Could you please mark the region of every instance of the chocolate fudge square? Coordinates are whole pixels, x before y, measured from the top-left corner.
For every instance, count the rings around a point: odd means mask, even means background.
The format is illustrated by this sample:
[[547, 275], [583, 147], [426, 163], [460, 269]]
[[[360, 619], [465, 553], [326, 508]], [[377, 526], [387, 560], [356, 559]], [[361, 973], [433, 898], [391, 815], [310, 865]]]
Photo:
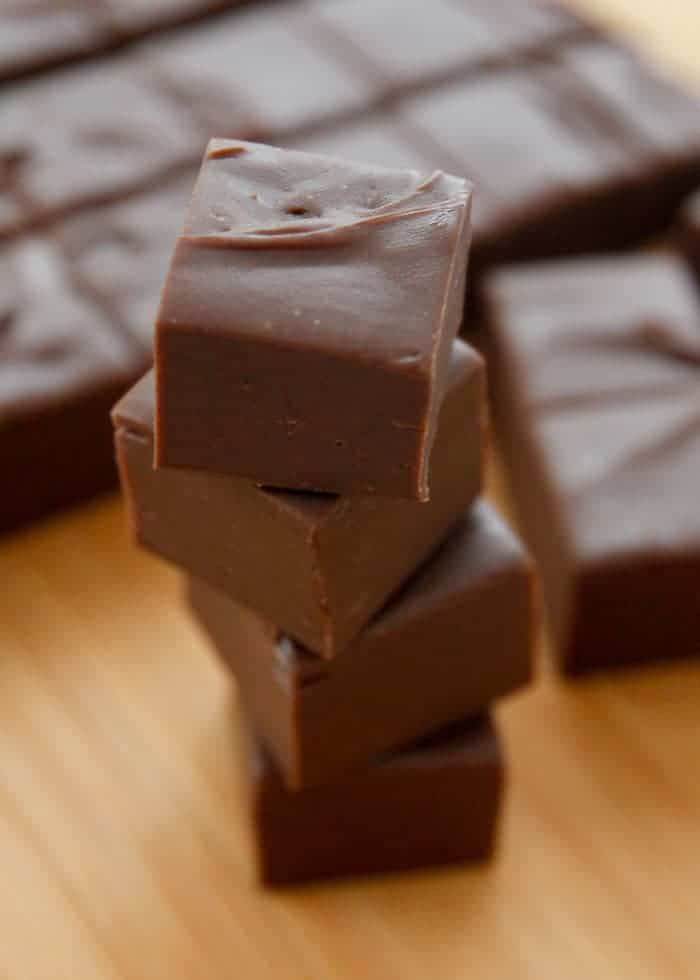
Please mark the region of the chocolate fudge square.
[[700, 455], [700, 301], [687, 268], [677, 256], [642, 254], [519, 267], [494, 274], [487, 289], [492, 401], [521, 523], [541, 572], [554, 651], [563, 669], [573, 673], [598, 668], [700, 653], [700, 605], [697, 601], [697, 584], [700, 579], [700, 511], [696, 503]]
[[380, 758], [341, 781], [296, 792], [289, 792], [272, 760], [246, 720], [238, 720], [239, 752], [242, 758], [257, 872], [262, 883], [269, 885], [298, 884], [323, 878], [406, 870], [489, 859], [494, 849], [504, 782], [504, 758], [499, 736], [489, 717], [462, 722], [403, 751]]
[[217, 137], [276, 140], [334, 119], [364, 112], [378, 97], [377, 88], [364, 73], [345, 65], [333, 54], [304, 5], [286, 3], [280, 12], [265, 6], [217, 19], [176, 37], [159, 39], [146, 49], [148, 60], [166, 92], [190, 110], [199, 123], [204, 138]]
[[0, 278], [4, 286], [0, 298], [0, 450], [4, 477], [0, 491], [0, 532], [10, 531], [62, 507], [75, 504], [115, 485], [116, 475], [108, 421], [109, 407], [131, 382], [143, 363], [127, 339], [102, 311], [74, 288], [59, 252], [50, 240], [29, 237], [0, 249]]
[[156, 331], [157, 403], [155, 465], [196, 468], [250, 478], [263, 485], [293, 489], [381, 495], [428, 501], [430, 455], [447, 378], [452, 342], [461, 324], [470, 229], [469, 214], [471, 188], [461, 179], [437, 171], [427, 176], [411, 170], [393, 170], [249, 143], [213, 140], [207, 151], [184, 229], [178, 242], [164, 291]]
[[344, 648], [391, 595], [412, 575], [417, 565], [435, 549], [464, 510], [480, 492], [484, 457], [485, 402], [483, 361], [472, 349], [458, 340], [454, 346], [432, 459], [433, 491], [429, 504], [372, 496], [346, 497], [259, 489], [252, 481], [208, 472], [180, 469], [153, 470], [154, 385], [151, 372], [118, 405], [114, 412], [118, 458], [133, 531], [139, 543], [262, 614], [318, 654], [331, 658]]
[[481, 501], [465, 513], [441, 548], [335, 660], [327, 663], [255, 613], [198, 580], [189, 579], [189, 603], [222, 660], [236, 678], [240, 698], [286, 782], [292, 789], [338, 781], [346, 771], [369, 763], [372, 758], [466, 716], [484, 711], [492, 702], [522, 687], [531, 677], [534, 627], [531, 565], [519, 542], [486, 502]]
[[[202, 137], [187, 113], [160, 94], [151, 83], [148, 68], [136, 58], [120, 57], [95, 65], [76, 66], [53, 75], [18, 84], [9, 89], [0, 102], [0, 202], [6, 194], [21, 205], [23, 224], [28, 225], [45, 222], [81, 208], [121, 197], [139, 190], [196, 160], [201, 152]], [[0, 233], [16, 230], [16, 216]]]

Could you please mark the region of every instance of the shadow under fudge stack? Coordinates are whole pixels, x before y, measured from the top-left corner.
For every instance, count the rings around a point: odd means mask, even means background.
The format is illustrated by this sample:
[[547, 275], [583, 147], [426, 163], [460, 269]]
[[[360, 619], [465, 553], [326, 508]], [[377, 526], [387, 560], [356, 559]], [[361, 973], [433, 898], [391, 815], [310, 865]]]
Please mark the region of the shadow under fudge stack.
[[113, 410], [120, 470], [136, 539], [188, 572], [188, 603], [237, 682], [249, 743], [246, 766], [260, 875], [269, 884], [488, 857], [493, 847], [503, 781], [501, 746], [487, 711], [494, 700], [526, 684], [531, 674], [532, 588], [530, 564], [517, 540], [480, 496], [486, 436], [484, 366], [478, 353], [456, 338], [461, 320], [470, 229], [470, 186], [441, 172], [423, 175], [242, 142], [212, 141], [207, 151], [167, 279], [157, 323], [156, 367]]

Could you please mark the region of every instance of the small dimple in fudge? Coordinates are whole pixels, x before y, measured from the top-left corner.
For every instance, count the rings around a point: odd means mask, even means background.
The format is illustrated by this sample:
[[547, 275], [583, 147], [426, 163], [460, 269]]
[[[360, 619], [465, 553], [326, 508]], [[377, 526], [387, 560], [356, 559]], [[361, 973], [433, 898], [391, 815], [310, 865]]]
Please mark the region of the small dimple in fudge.
[[[321, 155], [279, 150], [257, 144], [235, 144], [233, 157], [221, 152], [228, 145], [214, 139], [206, 155], [206, 165], [196, 187], [186, 223], [186, 235], [231, 232], [279, 235], [299, 221], [299, 232], [330, 230], [333, 225], [347, 224], [358, 218], [381, 213], [395, 207], [399, 214], [405, 201], [407, 212], [412, 208], [414, 195], [420, 198], [418, 205], [425, 209], [449, 203], [463, 191], [463, 183], [438, 172], [426, 177], [413, 170], [375, 168], [375, 173], [368, 175], [367, 166], [340, 161]], [[434, 220], [440, 221], [439, 210]]]

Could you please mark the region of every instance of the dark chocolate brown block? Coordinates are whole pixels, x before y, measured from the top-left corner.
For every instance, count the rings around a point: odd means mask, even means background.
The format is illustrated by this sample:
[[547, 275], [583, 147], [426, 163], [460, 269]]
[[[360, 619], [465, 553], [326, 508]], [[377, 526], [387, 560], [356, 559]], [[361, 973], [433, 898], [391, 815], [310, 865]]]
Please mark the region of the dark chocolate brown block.
[[700, 605], [696, 599], [700, 570], [700, 511], [697, 500], [697, 471], [700, 458], [700, 301], [683, 262], [673, 256], [639, 255], [520, 267], [495, 274], [487, 290], [493, 402], [522, 525], [542, 575], [554, 649], [564, 670], [573, 671], [700, 653]]
[[47, 77], [14, 86], [4, 94], [0, 108], [0, 203], [0, 217], [7, 208], [7, 224], [0, 226], [0, 235], [17, 229], [17, 225], [44, 222], [80, 207], [120, 197], [139, 189], [196, 159], [201, 151], [202, 137], [188, 114], [157, 93], [142, 62], [124, 57], [94, 66], [78, 66]]
[[135, 534], [142, 544], [264, 615], [315, 651], [329, 657], [339, 652], [436, 546], [480, 490], [485, 419], [483, 365], [478, 355], [460, 341], [455, 346], [432, 459], [433, 495], [429, 504], [374, 497], [345, 497], [260, 490], [250, 481], [199, 471], [152, 468], [154, 395], [152, 374], [143, 380], [117, 407], [114, 413], [119, 461]]
[[17, 528], [24, 522], [42, 517], [57, 508], [74, 504], [114, 485], [116, 476], [107, 422], [110, 403], [124, 391], [144, 361], [102, 312], [72, 288], [60, 257], [50, 242], [34, 238], [0, 249], [0, 401], [0, 453], [4, 476], [0, 498], [0, 533]]
[[685, 202], [681, 210], [677, 224], [677, 237], [678, 243], [700, 279], [700, 192], [696, 192], [689, 200]]
[[243, 704], [290, 788], [338, 781], [345, 770], [367, 764], [372, 758], [465, 716], [485, 710], [494, 700], [514, 691], [530, 680], [533, 636], [533, 586], [530, 563], [517, 540], [484, 501], [467, 512], [442, 547], [403, 589], [333, 662], [323, 661], [254, 613], [198, 580], [190, 579], [189, 598], [192, 607], [225, 664], [234, 672]]
[[499, 736], [489, 720], [465, 722], [400, 753], [379, 760], [339, 782], [294, 793], [286, 789], [280, 774], [260, 743], [247, 734], [245, 770], [258, 872], [263, 883], [270, 885], [300, 883], [321, 878], [406, 870], [435, 865], [483, 860], [493, 853], [504, 780], [504, 765]]
[[192, 109], [206, 136], [275, 140], [330, 119], [363, 112], [377, 97], [376, 90], [363, 73], [344, 66], [328, 48], [302, 4], [284, 4], [280, 11], [266, 7], [223, 18], [193, 30], [183, 37], [155, 42], [149, 49], [149, 60], [166, 91]]
[[372, 76], [385, 96], [470, 73], [480, 68], [504, 63], [519, 55], [530, 54], [583, 32], [582, 21], [562, 6], [524, 0], [433, 0], [429, 3], [419, 0], [319, 0], [312, 6], [344, 60]]
[[452, 342], [461, 323], [468, 246], [470, 189], [463, 180], [437, 172], [426, 178], [411, 170], [391, 170], [254, 144], [213, 140], [207, 152], [184, 231], [179, 239], [164, 292], [156, 330], [157, 405], [155, 465], [198, 468], [245, 477], [275, 487], [384, 495], [429, 500], [429, 459], [446, 379]]

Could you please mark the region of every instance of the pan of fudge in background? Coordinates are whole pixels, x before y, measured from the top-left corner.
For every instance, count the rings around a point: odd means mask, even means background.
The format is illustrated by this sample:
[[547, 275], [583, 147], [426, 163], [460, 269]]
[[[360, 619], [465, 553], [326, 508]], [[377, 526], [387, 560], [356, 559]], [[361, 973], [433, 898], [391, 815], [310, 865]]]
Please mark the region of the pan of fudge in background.
[[[573, 671], [695, 650], [693, 623], [666, 644], [659, 629], [631, 629], [620, 644], [609, 640], [642, 603], [668, 621], [690, 582], [695, 552], [690, 503], [676, 487], [677, 510], [654, 508], [649, 502], [670, 461], [690, 460], [695, 429], [691, 392], [697, 366], [689, 339], [698, 327], [692, 289], [680, 252], [698, 269], [698, 205], [684, 202], [700, 185], [700, 112], [698, 99], [634, 51], [566, 7], [540, 0], [461, 1], [337, 0], [244, 4], [209, 0], [110, 0], [99, 6], [37, 2], [5, 4], [0, 14], [0, 271], [1, 283], [0, 446], [8, 473], [0, 495], [0, 531], [10, 531], [115, 486], [108, 409], [151, 364], [153, 322], [162, 283], [203, 147], [210, 135], [257, 139], [430, 173], [439, 168], [474, 181], [473, 234], [464, 333], [486, 320], [492, 392], [518, 511], [543, 573], [545, 601], [562, 665]], [[615, 475], [614, 499], [635, 502], [635, 509], [618, 504], [608, 530], [591, 531], [580, 512], [607, 514], [612, 492], [603, 470]], [[651, 269], [633, 250], [667, 234], [670, 252]], [[643, 381], [656, 371], [682, 395], [646, 401]], [[650, 281], [664, 283], [653, 302], [625, 310], [625, 295]], [[598, 417], [575, 384], [577, 374], [590, 379], [591, 394], [610, 384]], [[595, 456], [590, 473], [572, 471], [573, 445]], [[596, 291], [608, 312], [571, 315], [583, 294], [589, 307]], [[530, 512], [534, 484], [542, 486], [546, 521]], [[544, 405], [539, 388], [557, 377], [555, 406]], [[639, 369], [641, 390], [635, 404], [623, 382]], [[659, 560], [668, 574], [660, 591], [650, 585]], [[649, 428], [659, 437], [645, 448], [639, 435]], [[617, 258], [593, 260], [575, 257], [612, 251]], [[685, 336], [683, 354], [667, 338]], [[683, 418], [667, 418], [672, 403]]]
[[[430, 172], [436, 168], [467, 176], [476, 184], [470, 297], [477, 297], [483, 272], [498, 263], [629, 246], [667, 228], [683, 196], [700, 184], [700, 115], [696, 100], [620, 43], [562, 6], [538, 0], [463, 1], [329, 0], [310, 3], [242, 4], [212, 0], [109, 0], [101, 5], [37, 3], [6, 3], [0, 14], [0, 222], [3, 319], [0, 448], [16, 483], [2, 487], [0, 526], [5, 532], [113, 485], [110, 430], [103, 408], [142, 373], [150, 361], [152, 324], [162, 280], [203, 146], [211, 135], [255, 138]], [[77, 469], [46, 463], [80, 458]], [[85, 322], [95, 323], [96, 338], [86, 337]]]

